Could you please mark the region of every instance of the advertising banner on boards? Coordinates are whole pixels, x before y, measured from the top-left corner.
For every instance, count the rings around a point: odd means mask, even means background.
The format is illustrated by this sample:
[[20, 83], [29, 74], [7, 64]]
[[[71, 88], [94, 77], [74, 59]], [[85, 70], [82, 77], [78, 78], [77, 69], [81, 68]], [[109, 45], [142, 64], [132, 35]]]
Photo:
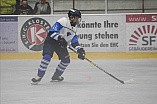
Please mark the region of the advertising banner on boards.
[[19, 21], [20, 21], [18, 26], [19, 30], [18, 40], [19, 42], [18, 48], [19, 46], [19, 52], [25, 52], [27, 53], [32, 52], [30, 53], [35, 52], [35, 53], [38, 52], [42, 52], [44, 42], [49, 31], [51, 27], [57, 20], [58, 18], [59, 20], [59, 16], [55, 17], [57, 16], [51, 16], [53, 17], [49, 16], [37, 17], [28, 16], [26, 17], [19, 17]]
[[18, 17], [16, 17], [2, 16], [4, 17], [0, 17], [0, 53], [18, 53]]
[[[127, 14], [105, 15], [101, 15], [97, 14], [99, 15], [84, 15], [82, 16], [82, 20], [78, 26], [78, 35], [80, 46], [84, 48], [87, 52], [157, 52], [157, 14], [133, 14], [125, 15]], [[63, 17], [67, 17], [67, 15], [63, 15], [39, 16], [32, 15], [34, 16], [14, 16], [6, 17], [2, 16], [0, 17], [1, 29], [0, 41], [1, 47], [0, 52], [3, 53], [13, 53], [11, 52], [20, 53], [33, 53], [42, 52], [43, 45], [46, 37], [49, 30], [55, 22], [59, 19]]]
[[134, 15], [126, 15], [126, 31], [127, 37], [126, 35], [127, 39], [126, 37], [127, 43], [127, 48], [126, 52], [157, 52], [157, 14], [138, 14]]
[[126, 40], [125, 42], [126, 37], [125, 32], [126, 34], [125, 25], [125, 15], [92, 15], [87, 15], [82, 17], [82, 21], [78, 27], [79, 29], [79, 34], [80, 46], [85, 48], [87, 51], [88, 52], [125, 52]]
[[[85, 48], [86, 52], [125, 52], [126, 48], [125, 45], [126, 43], [125, 38], [126, 40], [125, 31], [125, 15], [110, 15], [106, 16], [102, 15], [84, 15], [86, 16], [82, 16], [82, 20], [78, 27], [79, 34], [77, 34], [79, 38], [79, 42], [81, 47]], [[40, 52], [42, 51], [43, 43], [49, 30], [54, 23], [63, 16], [50, 16], [32, 17], [26, 16], [28, 17], [19, 17], [19, 27], [19, 52]]]

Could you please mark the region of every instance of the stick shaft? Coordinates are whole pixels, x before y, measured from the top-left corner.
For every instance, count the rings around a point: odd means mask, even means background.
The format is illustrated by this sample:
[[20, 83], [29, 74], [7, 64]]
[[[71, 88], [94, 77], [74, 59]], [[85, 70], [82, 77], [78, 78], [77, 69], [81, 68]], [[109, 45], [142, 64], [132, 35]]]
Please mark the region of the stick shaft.
[[[93, 65], [99, 69], [104, 72], [108, 75], [110, 76], [121, 83], [124, 84], [124, 81], [121, 80], [116, 77], [105, 70], [100, 67], [89, 59], [85, 57], [85, 61], [86, 60]], [[73, 48], [69, 47], [69, 49], [78, 54]]]

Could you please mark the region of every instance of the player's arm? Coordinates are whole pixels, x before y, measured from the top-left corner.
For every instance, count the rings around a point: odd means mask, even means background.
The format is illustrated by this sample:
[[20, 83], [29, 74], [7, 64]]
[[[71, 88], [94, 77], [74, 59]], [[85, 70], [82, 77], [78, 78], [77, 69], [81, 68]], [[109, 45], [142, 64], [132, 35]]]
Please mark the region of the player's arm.
[[56, 22], [51, 28], [49, 31], [48, 35], [52, 38], [56, 40], [58, 40], [60, 28], [61, 30], [63, 27], [60, 23]]
[[63, 48], [67, 47], [67, 43], [65, 39], [61, 37], [59, 33], [60, 29], [64, 28], [63, 27], [59, 22], [56, 22], [52, 27], [49, 32], [48, 34], [52, 39], [57, 40], [57, 41], [61, 47], [62, 48]]
[[84, 60], [85, 56], [85, 50], [84, 49], [80, 47], [78, 40], [78, 36], [76, 34], [71, 41], [71, 44], [73, 48], [75, 48], [78, 54], [78, 58]]

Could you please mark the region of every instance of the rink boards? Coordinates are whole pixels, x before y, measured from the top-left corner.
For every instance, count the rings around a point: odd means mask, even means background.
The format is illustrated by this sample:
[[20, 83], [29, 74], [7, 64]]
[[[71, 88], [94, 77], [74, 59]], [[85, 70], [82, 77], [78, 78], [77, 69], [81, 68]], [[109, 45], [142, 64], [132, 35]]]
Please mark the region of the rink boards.
[[[137, 53], [133, 52], [131, 53], [127, 52], [126, 54], [126, 52], [122, 52], [116, 53], [118, 52], [110, 53], [104, 52], [106, 53], [86, 53], [86, 57], [90, 59], [157, 59], [157, 52], [151, 52], [147, 53], [149, 52]], [[42, 57], [42, 53], [1, 53], [1, 59], [41, 59]], [[70, 53], [70, 58], [73, 59], [78, 59], [76, 54], [74, 53]], [[54, 53], [53, 59], [58, 59], [58, 56], [55, 54]]]
[[[157, 58], [157, 14], [112, 14], [104, 15], [96, 14], [98, 15], [91, 14], [85, 15], [85, 13], [82, 17], [82, 21], [78, 27], [78, 33], [80, 46], [84, 48], [86, 52], [87, 57], [94, 59], [132, 59], [137, 58], [135, 59], [142, 58]], [[45, 39], [47, 34], [49, 30], [56, 21], [61, 18], [67, 15], [52, 15], [38, 16], [36, 15], [18, 16], [15, 15], [9, 16], [2, 15], [4, 16], [0, 16], [0, 24], [1, 28], [0, 33], [0, 45], [1, 59], [41, 59], [42, 55], [42, 50]], [[78, 55], [69, 51], [72, 59], [76, 59]], [[55, 60], [57, 58], [56, 53], [54, 56]]]

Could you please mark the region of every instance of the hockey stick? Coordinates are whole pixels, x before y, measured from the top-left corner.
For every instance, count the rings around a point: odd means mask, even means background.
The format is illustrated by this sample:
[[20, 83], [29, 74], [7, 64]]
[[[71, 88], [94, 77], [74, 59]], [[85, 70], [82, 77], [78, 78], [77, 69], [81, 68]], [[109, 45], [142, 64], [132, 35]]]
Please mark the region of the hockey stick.
[[[134, 82], [133, 81], [133, 79], [127, 80], [128, 81], [123, 81], [119, 79], [105, 70], [100, 67], [96, 64], [87, 58], [85, 56], [85, 60], [86, 60], [93, 65], [102, 71], [105, 72], [105, 73], [113, 78], [123, 84], [128, 83]], [[69, 47], [69, 49], [76, 53], [77, 54], [78, 54], [73, 48]]]

